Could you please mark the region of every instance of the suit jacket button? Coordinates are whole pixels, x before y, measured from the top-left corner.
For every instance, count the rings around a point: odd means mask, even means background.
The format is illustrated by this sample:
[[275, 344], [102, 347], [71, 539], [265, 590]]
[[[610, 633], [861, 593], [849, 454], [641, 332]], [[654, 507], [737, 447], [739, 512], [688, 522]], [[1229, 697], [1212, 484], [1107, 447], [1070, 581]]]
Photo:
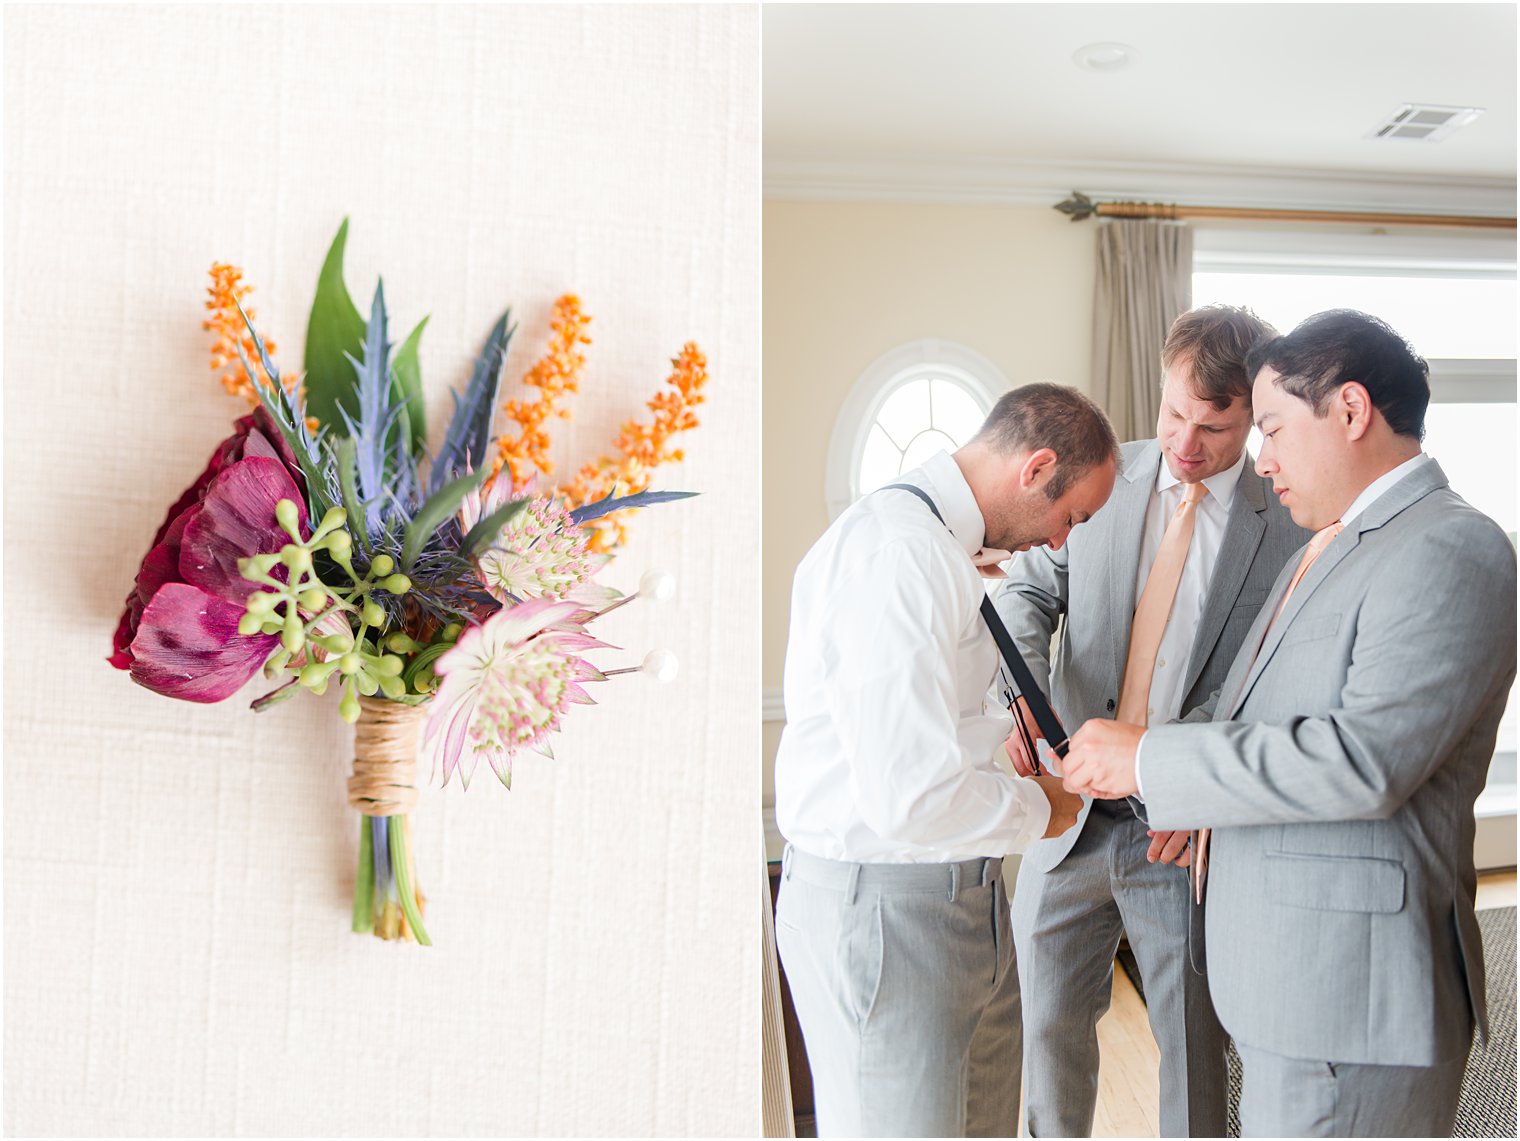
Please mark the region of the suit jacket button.
[[1106, 710], [1109, 712], [1113, 712], [1115, 709], [1115, 702], [1113, 699], [1109, 699], [1106, 704]]

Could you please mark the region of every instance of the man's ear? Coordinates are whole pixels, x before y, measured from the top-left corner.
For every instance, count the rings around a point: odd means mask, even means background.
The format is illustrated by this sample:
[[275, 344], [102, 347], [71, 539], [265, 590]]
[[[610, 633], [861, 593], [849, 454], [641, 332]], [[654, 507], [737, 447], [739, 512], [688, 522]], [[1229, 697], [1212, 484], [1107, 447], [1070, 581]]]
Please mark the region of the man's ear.
[[1346, 429], [1348, 441], [1360, 440], [1371, 427], [1375, 407], [1365, 387], [1358, 382], [1352, 381], [1342, 385], [1334, 398], [1332, 413]]
[[1018, 474], [1018, 485], [1021, 490], [1029, 490], [1041, 487], [1053, 475], [1058, 458], [1055, 452], [1049, 448], [1040, 448], [1030, 453], [1020, 468]]

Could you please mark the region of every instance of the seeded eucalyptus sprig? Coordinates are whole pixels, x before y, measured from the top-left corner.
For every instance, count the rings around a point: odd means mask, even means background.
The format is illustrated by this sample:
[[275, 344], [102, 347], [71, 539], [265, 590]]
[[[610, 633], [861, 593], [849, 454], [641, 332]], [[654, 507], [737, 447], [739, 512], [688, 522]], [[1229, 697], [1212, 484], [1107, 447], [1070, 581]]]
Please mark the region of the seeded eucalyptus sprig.
[[[300, 536], [298, 506], [285, 498], [276, 505], [276, 521], [292, 539], [277, 552], [257, 555], [238, 560], [242, 577], [264, 588], [250, 593], [238, 628], [241, 634], [278, 634], [282, 645], [266, 666], [266, 676], [281, 677], [295, 656], [315, 646], [324, 656], [308, 652], [294, 669], [296, 683], [321, 695], [335, 672], [341, 676], [345, 691], [339, 712], [350, 724], [359, 717], [358, 697], [381, 693], [391, 700], [416, 702], [432, 690], [432, 671], [415, 672], [403, 681], [407, 658], [424, 647], [401, 631], [387, 632], [390, 617], [378, 596], [405, 596], [413, 587], [409, 577], [395, 571], [395, 559], [385, 554], [376, 555], [362, 574], [352, 566], [353, 539], [344, 526], [348, 515], [342, 507], [332, 507], [309, 538]], [[317, 574], [315, 553], [324, 552], [349, 578], [348, 586], [325, 581]], [[273, 573], [278, 565], [286, 570], [283, 579]]]

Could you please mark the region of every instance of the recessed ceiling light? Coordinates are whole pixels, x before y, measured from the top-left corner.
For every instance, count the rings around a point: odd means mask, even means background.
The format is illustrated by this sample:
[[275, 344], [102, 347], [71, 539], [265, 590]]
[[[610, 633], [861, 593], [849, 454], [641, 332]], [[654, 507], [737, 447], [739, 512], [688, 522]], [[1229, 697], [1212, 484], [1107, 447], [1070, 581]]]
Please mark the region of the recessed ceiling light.
[[1085, 70], [1100, 72], [1111, 72], [1121, 70], [1128, 66], [1138, 58], [1138, 54], [1134, 48], [1126, 44], [1115, 42], [1098, 42], [1083, 46], [1073, 53], [1072, 59], [1075, 65]]
[[1367, 133], [1366, 138], [1417, 140], [1431, 142], [1440, 141], [1474, 120], [1484, 112], [1481, 108], [1417, 104], [1407, 103], [1400, 106]]

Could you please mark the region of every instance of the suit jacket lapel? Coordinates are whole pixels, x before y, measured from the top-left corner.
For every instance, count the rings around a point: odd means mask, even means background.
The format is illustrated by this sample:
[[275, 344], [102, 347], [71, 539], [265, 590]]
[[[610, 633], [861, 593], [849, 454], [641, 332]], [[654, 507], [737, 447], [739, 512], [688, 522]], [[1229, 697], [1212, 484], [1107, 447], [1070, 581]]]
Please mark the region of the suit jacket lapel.
[[[1439, 465], [1432, 460], [1412, 472], [1374, 502], [1320, 554], [1293, 592], [1282, 612], [1266, 631], [1260, 650], [1230, 706], [1226, 716], [1232, 718], [1239, 709], [1293, 622], [1317, 588], [1357, 547], [1363, 534], [1379, 529], [1411, 505], [1432, 491], [1447, 485], [1447, 480]], [[1284, 570], [1280, 588], [1269, 601], [1274, 613], [1299, 561], [1296, 557]], [[1254, 639], [1248, 638], [1246, 645], [1254, 645]]]
[[[1281, 613], [1267, 630], [1251, 670], [1246, 679], [1240, 698], [1244, 697], [1269, 661], [1296, 617], [1318, 587], [1358, 544], [1360, 536], [1359, 530], [1346, 529], [1321, 553], [1293, 591]], [[1281, 599], [1280, 593], [1274, 601], [1274, 612]], [[1293, 568], [1296, 573], [1298, 559], [1294, 560]]]
[[1245, 684], [1247, 672], [1253, 673], [1259, 657], [1254, 651], [1261, 646], [1268, 626], [1280, 603], [1283, 593], [1295, 570], [1302, 548], [1283, 567], [1266, 601], [1246, 635], [1221, 687], [1219, 700], [1216, 704], [1212, 719], [1219, 721], [1230, 720], [1244, 701], [1250, 688]]
[[1183, 695], [1190, 693], [1214, 649], [1229, 614], [1238, 598], [1266, 529], [1264, 515], [1267, 505], [1261, 478], [1255, 475], [1249, 454], [1237, 485], [1192, 648], [1182, 690]]
[[1110, 505], [1114, 510], [1114, 525], [1109, 563], [1110, 581], [1108, 595], [1110, 603], [1109, 623], [1113, 658], [1116, 693], [1122, 684], [1131, 627], [1136, 605], [1136, 571], [1139, 561], [1150, 495], [1154, 487], [1160, 462], [1160, 447], [1152, 442], [1126, 466], [1121, 483], [1115, 488]]

